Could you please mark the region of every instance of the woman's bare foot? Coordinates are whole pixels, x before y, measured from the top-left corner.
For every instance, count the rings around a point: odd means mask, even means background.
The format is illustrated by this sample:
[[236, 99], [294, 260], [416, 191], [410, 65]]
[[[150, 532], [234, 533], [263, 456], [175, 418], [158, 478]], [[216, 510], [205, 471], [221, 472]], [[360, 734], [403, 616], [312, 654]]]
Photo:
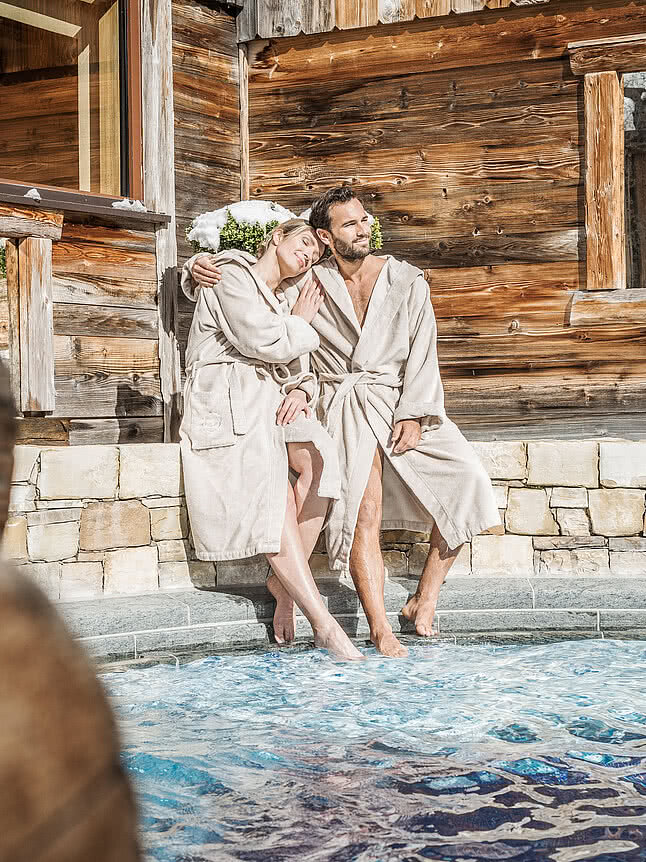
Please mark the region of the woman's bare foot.
[[276, 643], [280, 645], [288, 644], [293, 642], [295, 635], [295, 606], [293, 601], [285, 589], [280, 582], [276, 575], [272, 574], [267, 581], [267, 587], [276, 601], [276, 606], [273, 619], [273, 626]]
[[327, 649], [334, 657], [339, 659], [353, 661], [363, 660], [364, 656], [352, 643], [339, 624], [335, 620], [329, 629], [314, 631], [315, 645], [319, 648]]
[[379, 652], [386, 657], [401, 658], [407, 657], [409, 653], [408, 649], [396, 638], [391, 629], [385, 629], [371, 634], [371, 640]]
[[424, 598], [415, 594], [409, 600], [406, 605], [402, 608], [401, 613], [404, 617], [415, 624], [417, 634], [424, 637], [432, 637], [435, 633], [433, 626], [437, 599], [428, 598]]

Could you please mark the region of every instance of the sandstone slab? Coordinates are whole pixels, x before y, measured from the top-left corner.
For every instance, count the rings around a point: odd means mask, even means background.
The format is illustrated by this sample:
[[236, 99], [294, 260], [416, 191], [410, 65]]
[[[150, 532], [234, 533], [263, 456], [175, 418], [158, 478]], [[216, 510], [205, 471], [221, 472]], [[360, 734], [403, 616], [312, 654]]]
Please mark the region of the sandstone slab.
[[595, 548], [599, 549], [608, 547], [608, 539], [601, 536], [587, 536], [583, 537], [565, 536], [560, 536], [556, 537], [536, 537], [532, 540], [535, 550], [557, 550], [583, 548]]
[[36, 489], [33, 484], [16, 484], [11, 486], [9, 509], [10, 512], [25, 512], [34, 511], [36, 507], [35, 502], [35, 493]]
[[604, 536], [628, 536], [642, 533], [645, 505], [645, 496], [643, 490], [623, 489], [596, 489], [590, 491], [589, 500], [589, 509], [593, 532]]
[[509, 491], [505, 522], [507, 531], [514, 534], [527, 535], [558, 535], [559, 530], [556, 522], [549, 507], [547, 494], [544, 489], [515, 488], [511, 487]]
[[556, 508], [556, 516], [560, 529], [562, 535], [569, 536], [590, 536], [590, 528], [589, 519], [585, 509], [565, 508]]
[[79, 521], [74, 521], [28, 527], [28, 548], [30, 560], [50, 562], [72, 558], [77, 554], [79, 547]]
[[539, 553], [539, 557], [536, 574], [545, 577], [559, 577], [570, 576], [595, 577], [610, 576], [609, 555], [607, 551], [602, 549], [574, 549], [567, 550], [543, 551]]
[[493, 484], [493, 490], [496, 501], [497, 509], [506, 509], [508, 504], [508, 485], [499, 485]]
[[526, 446], [524, 442], [504, 441], [496, 441], [492, 442], [476, 442], [472, 444], [491, 479], [525, 479], [527, 475], [527, 461]]
[[646, 442], [602, 442], [600, 444], [600, 479], [602, 487], [613, 488], [621, 487], [634, 488], [646, 488]]
[[187, 538], [188, 534], [188, 519], [186, 509], [179, 507], [166, 507], [160, 508], [150, 509], [150, 527], [153, 540], [158, 541]]
[[[461, 549], [450, 570], [448, 577], [465, 577], [471, 575], [471, 545], [466, 543]], [[408, 565], [410, 574], [416, 576], [420, 576], [428, 556], [429, 547], [429, 543], [417, 543], [411, 550], [408, 561]], [[391, 574], [397, 576], [398, 572], [391, 570]]]
[[40, 454], [40, 447], [29, 445], [19, 445], [14, 448], [14, 462], [12, 483], [29, 482], [33, 480], [36, 469], [37, 462]]
[[150, 511], [138, 501], [127, 501], [103, 502], [90, 503], [81, 513], [80, 526], [80, 548], [88, 551], [127, 547], [134, 547], [151, 544]]
[[103, 593], [103, 565], [99, 562], [70, 562], [61, 564], [60, 597], [61, 601], [83, 600], [101, 597]]
[[646, 551], [634, 551], [614, 552], [610, 551], [610, 569], [612, 574], [625, 577], [631, 577], [646, 578]]
[[52, 499], [115, 498], [117, 489], [119, 464], [117, 447], [96, 445], [61, 447], [45, 449], [41, 451], [41, 468], [38, 480], [38, 486], [41, 498]]
[[18, 570], [19, 574], [29, 577], [45, 594], [50, 600], [57, 601], [60, 595], [61, 563], [56, 562], [50, 563], [30, 563], [20, 566]]
[[106, 595], [147, 593], [156, 591], [159, 585], [158, 576], [158, 562], [157, 549], [153, 546], [133, 548], [106, 551], [104, 566], [104, 591]]
[[64, 509], [49, 509], [32, 512], [27, 515], [27, 519], [29, 527], [38, 526], [43, 526], [49, 524], [79, 521], [81, 514], [81, 507], [73, 507]]
[[188, 560], [188, 552], [187, 543], [179, 538], [174, 540], [168, 540], [157, 542], [158, 557], [160, 562], [182, 562]]
[[598, 444], [594, 441], [560, 441], [556, 442], [528, 442], [528, 484], [539, 486], [577, 486], [594, 488], [599, 486], [598, 461]]
[[8, 518], [4, 531], [2, 542], [2, 549], [3, 555], [6, 559], [14, 561], [20, 561], [28, 559], [27, 544], [27, 519], [23, 516], [14, 516]]
[[474, 537], [472, 541], [472, 573], [477, 576], [507, 576], [511, 577], [528, 576], [533, 572], [533, 549], [531, 537], [514, 535], [496, 536], [483, 535]]
[[119, 446], [120, 458], [119, 494], [121, 499], [153, 496], [172, 497], [180, 496], [183, 492], [181, 473], [179, 444], [135, 444]]
[[586, 508], [588, 505], [588, 493], [586, 488], [568, 487], [556, 487], [551, 489], [550, 498], [550, 506], [553, 508]]
[[185, 560], [181, 561], [167, 561], [159, 563], [159, 586], [161, 590], [188, 589], [193, 586], [188, 562]]

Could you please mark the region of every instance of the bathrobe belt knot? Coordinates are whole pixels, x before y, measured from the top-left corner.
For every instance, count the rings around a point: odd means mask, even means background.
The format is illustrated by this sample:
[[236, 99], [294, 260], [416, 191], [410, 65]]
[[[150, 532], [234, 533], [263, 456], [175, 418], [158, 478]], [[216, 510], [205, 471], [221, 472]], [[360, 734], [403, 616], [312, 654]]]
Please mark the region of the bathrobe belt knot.
[[371, 384], [376, 385], [387, 386], [394, 389], [402, 388], [402, 379], [393, 373], [373, 372], [365, 370], [360, 370], [355, 372], [334, 374], [330, 373], [319, 373], [319, 382], [338, 386], [329, 405], [327, 413], [327, 424], [330, 429], [335, 428], [340, 418], [345, 400], [352, 391], [357, 390], [361, 393], [362, 401], [365, 397], [366, 389]]

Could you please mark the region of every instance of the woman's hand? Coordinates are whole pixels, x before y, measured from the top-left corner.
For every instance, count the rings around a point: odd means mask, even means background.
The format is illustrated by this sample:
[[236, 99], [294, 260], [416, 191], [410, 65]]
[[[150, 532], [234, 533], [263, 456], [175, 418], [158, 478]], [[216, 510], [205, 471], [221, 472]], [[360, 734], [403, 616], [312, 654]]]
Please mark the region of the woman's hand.
[[302, 390], [294, 389], [285, 397], [277, 411], [277, 425], [282, 426], [290, 424], [303, 412], [308, 419], [311, 415], [311, 410], [307, 403], [307, 396]]
[[393, 454], [402, 454], [416, 448], [419, 444], [421, 437], [421, 422], [416, 419], [411, 419], [398, 422], [394, 425], [392, 436]]
[[324, 298], [324, 292], [320, 281], [312, 274], [309, 280], [301, 290], [299, 296], [291, 310], [291, 314], [303, 318], [307, 323], [311, 323], [323, 302]]
[[197, 257], [192, 266], [192, 277], [199, 287], [214, 287], [221, 279], [221, 273], [218, 267], [213, 263], [215, 256], [210, 254], [205, 253]]

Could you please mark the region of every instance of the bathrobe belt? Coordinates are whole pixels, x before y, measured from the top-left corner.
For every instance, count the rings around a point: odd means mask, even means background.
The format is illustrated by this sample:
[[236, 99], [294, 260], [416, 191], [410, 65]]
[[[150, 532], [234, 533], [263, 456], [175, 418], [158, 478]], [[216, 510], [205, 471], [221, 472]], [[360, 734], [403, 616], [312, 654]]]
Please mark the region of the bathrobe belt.
[[346, 398], [352, 391], [360, 389], [364, 402], [363, 406], [365, 411], [365, 397], [367, 385], [380, 385], [398, 389], [402, 387], [402, 379], [395, 374], [362, 370], [363, 371], [336, 374], [328, 373], [319, 373], [319, 382], [338, 386], [329, 405], [327, 412], [327, 424], [330, 429], [336, 427]]

